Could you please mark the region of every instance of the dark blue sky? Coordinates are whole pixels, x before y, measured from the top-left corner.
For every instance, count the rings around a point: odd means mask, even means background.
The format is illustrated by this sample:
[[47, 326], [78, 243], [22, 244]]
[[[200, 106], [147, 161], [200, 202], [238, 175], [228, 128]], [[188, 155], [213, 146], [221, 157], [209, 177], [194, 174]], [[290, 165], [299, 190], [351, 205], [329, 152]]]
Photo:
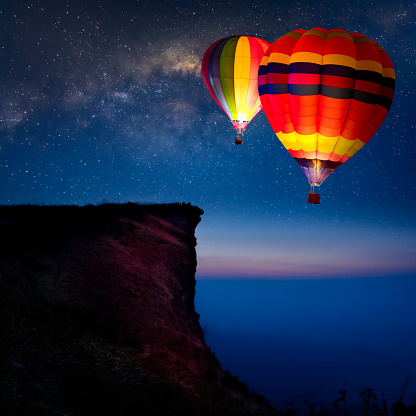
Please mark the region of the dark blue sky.
[[[108, 202], [190, 202], [205, 209], [205, 216], [197, 231], [200, 276], [286, 276], [324, 276], [411, 273], [416, 271], [415, 174], [415, 110], [416, 10], [414, 2], [366, 1], [321, 2], [229, 1], [175, 1], [171, 2], [139, 1], [6, 1], [0, 7], [0, 204], [80, 204]], [[228, 119], [211, 98], [202, 81], [200, 66], [203, 53], [215, 40], [234, 34], [255, 35], [271, 42], [295, 28], [311, 28], [317, 26], [360, 32], [382, 44], [392, 60], [396, 71], [396, 91], [392, 107], [384, 123], [370, 142], [326, 181], [322, 189], [322, 205], [307, 205], [308, 183], [301, 170], [276, 138], [263, 113], [259, 114], [248, 127], [243, 146], [234, 146], [235, 134]]]

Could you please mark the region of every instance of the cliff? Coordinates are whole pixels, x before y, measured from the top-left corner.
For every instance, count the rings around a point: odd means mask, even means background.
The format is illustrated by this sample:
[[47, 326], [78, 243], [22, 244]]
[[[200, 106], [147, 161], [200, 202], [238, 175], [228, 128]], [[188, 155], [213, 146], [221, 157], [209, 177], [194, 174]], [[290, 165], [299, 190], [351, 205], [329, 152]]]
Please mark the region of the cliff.
[[267, 415], [275, 413], [262, 397], [251, 393], [237, 378], [222, 370], [220, 364], [205, 343], [194, 306], [196, 259], [194, 230], [201, 218], [202, 210], [189, 204], [141, 205], [129, 203], [82, 207], [70, 206], [0, 206], [0, 331], [2, 338], [0, 345], [1, 415], [121, 415]]

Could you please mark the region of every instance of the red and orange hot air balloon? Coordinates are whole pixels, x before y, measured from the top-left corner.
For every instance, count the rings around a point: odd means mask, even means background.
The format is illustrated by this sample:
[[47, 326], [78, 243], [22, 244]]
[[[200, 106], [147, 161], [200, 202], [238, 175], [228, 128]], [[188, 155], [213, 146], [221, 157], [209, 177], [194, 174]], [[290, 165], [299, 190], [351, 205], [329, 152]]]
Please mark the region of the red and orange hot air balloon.
[[220, 40], [211, 45], [205, 53], [202, 61], [201, 70], [206, 87], [216, 102], [232, 121], [233, 128], [237, 130], [237, 138], [234, 144], [241, 144], [244, 131], [248, 124], [262, 109], [258, 93], [258, 69], [265, 50], [269, 47], [270, 43], [260, 38], [248, 36], [231, 36]]
[[381, 46], [359, 33], [349, 33], [341, 29], [326, 30], [321, 28], [314, 28], [307, 31], [301, 29], [290, 32], [273, 43], [264, 54], [259, 70], [259, 93], [261, 102], [268, 120], [279, 139], [301, 167], [311, 186], [308, 202], [320, 204], [320, 186], [327, 177], [365, 145], [384, 121], [392, 102], [395, 83], [395, 74], [391, 60]]

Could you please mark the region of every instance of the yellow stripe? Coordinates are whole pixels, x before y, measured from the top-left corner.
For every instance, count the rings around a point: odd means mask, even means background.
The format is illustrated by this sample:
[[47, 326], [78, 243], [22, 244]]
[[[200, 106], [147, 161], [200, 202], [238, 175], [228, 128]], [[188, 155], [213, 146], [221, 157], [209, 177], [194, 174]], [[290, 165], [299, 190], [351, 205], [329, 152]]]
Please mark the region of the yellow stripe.
[[332, 31], [328, 33], [326, 39], [327, 39], [335, 37], [341, 37], [346, 38], [352, 40], [353, 40], [352, 36], [347, 32], [340, 29], [341, 30], [338, 30]]
[[311, 52], [298, 52], [291, 55], [290, 63], [301, 62], [307, 62], [319, 64], [322, 64], [322, 55]]
[[265, 55], [264, 55], [261, 60], [260, 66], [267, 65], [269, 61], [269, 57]]
[[[303, 145], [303, 144], [308, 145], [312, 143], [313, 143], [315, 146], [317, 141], [318, 135], [317, 137], [317, 133], [312, 134], [308, 135], [297, 134], [297, 137], [300, 143]], [[316, 145], [315, 147], [314, 151], [315, 149], [316, 151]]]
[[330, 145], [335, 146], [339, 136], [335, 136], [331, 137], [322, 135], [318, 133], [318, 143], [321, 144], [326, 145]]
[[[310, 135], [302, 135], [295, 132], [286, 134], [281, 132], [275, 133], [284, 147], [288, 150], [302, 150], [306, 152], [312, 152], [317, 150], [323, 153], [333, 153], [342, 156], [346, 154], [350, 157], [363, 147], [365, 143], [358, 139], [356, 140], [348, 140], [341, 136], [331, 137], [321, 135], [317, 133]], [[318, 138], [318, 144], [316, 143]]]
[[327, 54], [329, 55], [324, 55], [323, 58], [322, 64], [325, 65], [329, 64], [340, 65], [350, 67], [355, 69], [356, 67], [356, 63], [357, 61], [353, 58], [349, 56], [338, 54]]
[[234, 82], [234, 86], [236, 105], [236, 119], [234, 120], [240, 121], [244, 121], [244, 120], [241, 116], [241, 93], [243, 89], [242, 80], [240, 79], [235, 79]]
[[351, 157], [352, 156], [365, 145], [365, 143], [358, 139], [356, 139], [352, 147], [347, 151], [347, 155]]
[[294, 151], [300, 150], [300, 147], [298, 143], [296, 142], [290, 142], [290, 147], [287, 147], [288, 150], [296, 150]]
[[283, 146], [288, 150], [295, 150], [291, 148], [290, 143], [280, 139], [278, 135], [276, 134]]
[[237, 120], [241, 121], [245, 121], [247, 116], [247, 110], [246, 106], [247, 94], [250, 78], [250, 46], [248, 38], [245, 36], [241, 36], [237, 44], [235, 55], [234, 71], [235, 93], [237, 116]]
[[383, 68], [383, 76], [385, 77], [389, 77], [393, 79], [395, 79], [395, 72], [393, 68]]
[[295, 132], [287, 133], [286, 133], [281, 132], [277, 133], [280, 140], [283, 140], [289, 143], [293, 143], [296, 142], [296, 136]]
[[289, 150], [299, 150], [299, 145], [298, 145], [295, 132], [289, 133], [278, 132], [276, 134], [279, 139], [282, 143], [285, 148]]
[[317, 137], [317, 133], [309, 135], [304, 135], [296, 133], [297, 140], [300, 148], [302, 150], [308, 152], [316, 151]]
[[281, 63], [289, 65], [290, 63], [290, 59], [291, 59], [290, 55], [285, 54], [281, 53], [273, 53], [270, 55], [269, 62], [274, 62]]
[[314, 29], [313, 29], [306, 31], [303, 35], [303, 36], [312, 35], [318, 36], [324, 39], [326, 39], [327, 34], [322, 31]]
[[317, 150], [322, 153], [327, 153], [331, 154], [334, 148], [335, 147], [331, 144], [332, 145], [326, 145], [319, 143], [318, 144]]
[[300, 149], [306, 152], [309, 152], [316, 151], [316, 143], [300, 143], [299, 145]]
[[[251, 82], [250, 77], [251, 65], [250, 58], [244, 58], [243, 77], [242, 84], [241, 99], [241, 103], [240, 101], [241, 107], [240, 116], [242, 120], [248, 120], [247, 115], [249, 111], [249, 87]], [[238, 108], [237, 106], [237, 111], [239, 111]], [[257, 92], [258, 95], [258, 89]], [[250, 49], [249, 52], [250, 54]]]
[[346, 139], [341, 136], [340, 135], [337, 143], [334, 148], [333, 152], [338, 155], [342, 155], [341, 156], [345, 155], [352, 146], [355, 143], [353, 142], [355, 141]]
[[324, 136], [318, 133], [318, 145], [317, 149], [319, 152], [326, 153], [332, 153], [333, 150], [338, 140], [339, 136], [332, 137]]
[[381, 63], [371, 60], [358, 60], [357, 63], [356, 69], [359, 70], [366, 70], [378, 72], [378, 73], [383, 74], [383, 69]]

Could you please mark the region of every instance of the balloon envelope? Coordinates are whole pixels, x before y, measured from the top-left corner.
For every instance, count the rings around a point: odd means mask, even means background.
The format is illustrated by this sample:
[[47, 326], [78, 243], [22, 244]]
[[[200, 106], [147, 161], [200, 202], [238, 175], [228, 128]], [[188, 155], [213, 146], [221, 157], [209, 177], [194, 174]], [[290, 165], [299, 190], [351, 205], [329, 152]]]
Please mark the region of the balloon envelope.
[[252, 119], [261, 109], [261, 104], [258, 93], [258, 69], [265, 50], [270, 46], [269, 42], [259, 38], [248, 36], [231, 36], [217, 41], [207, 49], [202, 60], [201, 71], [206, 86], [212, 97], [233, 123], [233, 128], [244, 130]]
[[259, 70], [259, 94], [266, 116], [274, 131], [284, 146], [299, 164], [312, 185], [320, 185], [334, 170], [345, 162], [367, 143], [385, 119], [392, 102], [395, 83], [395, 75], [392, 63], [384, 49], [375, 42], [358, 33], [351, 34], [341, 29], [326, 30], [321, 28], [314, 28], [307, 31], [300, 29], [290, 32], [273, 43], [264, 54]]

